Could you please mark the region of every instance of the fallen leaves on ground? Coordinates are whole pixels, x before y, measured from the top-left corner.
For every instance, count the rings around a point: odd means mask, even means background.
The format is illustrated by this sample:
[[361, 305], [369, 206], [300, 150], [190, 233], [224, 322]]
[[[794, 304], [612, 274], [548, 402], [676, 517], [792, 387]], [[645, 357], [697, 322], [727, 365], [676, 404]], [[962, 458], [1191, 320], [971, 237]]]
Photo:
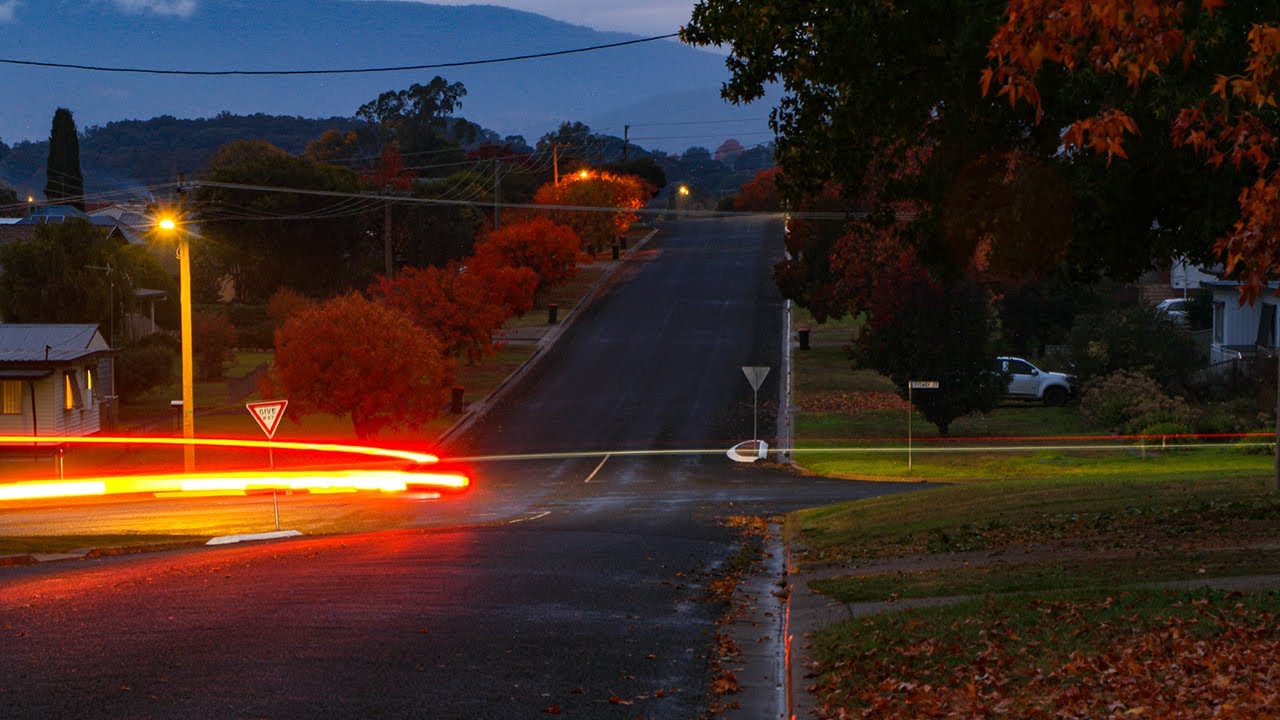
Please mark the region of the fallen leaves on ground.
[[801, 412], [818, 413], [834, 413], [851, 414], [871, 410], [906, 410], [909, 404], [893, 392], [881, 391], [824, 391], [819, 393], [806, 393], [797, 397], [796, 402]]
[[1020, 618], [985, 609], [941, 628], [926, 622], [908, 627], [903, 619], [863, 622], [859, 630], [873, 635], [824, 655], [823, 670], [815, 689], [824, 706], [823, 717], [904, 718], [1016, 717], [1028, 720], [1093, 717], [1167, 718], [1274, 717], [1280, 704], [1280, 628], [1272, 597], [1264, 608], [1243, 601], [1240, 594], [1205, 593], [1136, 598], [1126, 594], [1089, 601], [1024, 601]]

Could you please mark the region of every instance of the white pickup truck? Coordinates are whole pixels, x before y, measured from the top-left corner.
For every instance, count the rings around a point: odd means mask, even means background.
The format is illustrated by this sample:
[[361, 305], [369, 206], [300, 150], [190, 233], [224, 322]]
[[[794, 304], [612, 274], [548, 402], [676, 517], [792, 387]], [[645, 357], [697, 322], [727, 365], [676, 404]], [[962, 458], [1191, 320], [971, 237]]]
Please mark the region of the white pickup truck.
[[1024, 359], [1013, 357], [998, 357], [997, 362], [997, 369], [1011, 376], [1006, 396], [1012, 398], [1042, 400], [1046, 405], [1059, 406], [1066, 403], [1072, 392], [1070, 377], [1063, 373], [1043, 371]]

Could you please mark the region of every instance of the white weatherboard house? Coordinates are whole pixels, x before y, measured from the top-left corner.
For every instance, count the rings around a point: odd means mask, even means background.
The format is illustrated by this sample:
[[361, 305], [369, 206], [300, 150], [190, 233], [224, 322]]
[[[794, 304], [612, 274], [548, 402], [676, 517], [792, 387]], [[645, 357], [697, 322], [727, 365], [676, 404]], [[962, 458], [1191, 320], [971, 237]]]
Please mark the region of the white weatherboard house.
[[1239, 304], [1239, 282], [1218, 280], [1200, 281], [1201, 287], [1212, 292], [1213, 312], [1212, 337], [1210, 347], [1210, 364], [1226, 362], [1256, 355], [1274, 353], [1280, 338], [1280, 325], [1278, 319], [1278, 310], [1280, 299], [1276, 292], [1278, 286], [1274, 282], [1262, 291], [1254, 304]]
[[0, 435], [32, 436], [33, 442], [48, 436], [86, 436], [101, 430], [101, 410], [104, 400], [110, 393], [107, 387], [112, 351], [96, 324], [0, 324]]

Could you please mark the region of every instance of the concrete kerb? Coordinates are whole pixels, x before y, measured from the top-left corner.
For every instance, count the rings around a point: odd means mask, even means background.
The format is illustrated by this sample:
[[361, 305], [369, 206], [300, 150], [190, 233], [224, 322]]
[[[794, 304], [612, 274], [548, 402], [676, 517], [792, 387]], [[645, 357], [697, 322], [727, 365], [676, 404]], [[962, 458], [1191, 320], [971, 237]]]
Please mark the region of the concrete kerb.
[[539, 340], [533, 354], [512, 373], [496, 386], [485, 398], [470, 405], [459, 419], [437, 438], [437, 444], [442, 448], [464, 434], [490, 410], [526, 375], [546, 356], [546, 352], [568, 328], [572, 326], [585, 308], [595, 301], [614, 273], [649, 241], [659, 230], [654, 228], [625, 252], [619, 261], [595, 282], [583, 297], [564, 315], [562, 319]]

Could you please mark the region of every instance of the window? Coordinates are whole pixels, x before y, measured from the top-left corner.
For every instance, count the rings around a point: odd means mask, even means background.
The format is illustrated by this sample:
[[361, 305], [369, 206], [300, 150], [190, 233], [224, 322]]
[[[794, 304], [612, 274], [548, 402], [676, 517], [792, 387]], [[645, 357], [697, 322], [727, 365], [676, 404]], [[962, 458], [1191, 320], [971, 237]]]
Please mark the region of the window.
[[83, 407], [84, 404], [79, 383], [75, 380], [75, 370], [64, 371], [64, 410], [70, 410]]
[[91, 407], [93, 402], [94, 396], [93, 390], [94, 388], [94, 376], [95, 374], [92, 368], [85, 368], [85, 391], [84, 399], [87, 407]]
[[22, 410], [22, 382], [14, 380], [5, 380], [0, 382], [0, 414], [21, 414]]
[[1213, 319], [1212, 323], [1213, 331], [1213, 343], [1223, 344], [1225, 335], [1224, 329], [1225, 311], [1225, 302], [1213, 302]]

